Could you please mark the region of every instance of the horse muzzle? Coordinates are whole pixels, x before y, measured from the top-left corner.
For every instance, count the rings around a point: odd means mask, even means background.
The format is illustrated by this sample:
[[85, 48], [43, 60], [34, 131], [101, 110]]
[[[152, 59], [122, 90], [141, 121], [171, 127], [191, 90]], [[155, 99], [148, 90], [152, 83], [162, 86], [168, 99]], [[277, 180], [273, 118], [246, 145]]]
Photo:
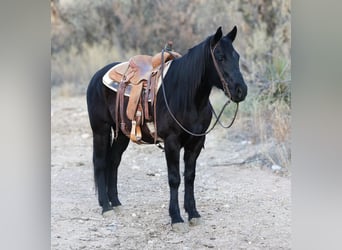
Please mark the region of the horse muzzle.
[[235, 88], [233, 92], [232, 94], [231, 92], [231, 97], [232, 101], [237, 103], [245, 100], [245, 99], [247, 95], [248, 90], [247, 85], [243, 82], [244, 83], [235, 84], [236, 87]]

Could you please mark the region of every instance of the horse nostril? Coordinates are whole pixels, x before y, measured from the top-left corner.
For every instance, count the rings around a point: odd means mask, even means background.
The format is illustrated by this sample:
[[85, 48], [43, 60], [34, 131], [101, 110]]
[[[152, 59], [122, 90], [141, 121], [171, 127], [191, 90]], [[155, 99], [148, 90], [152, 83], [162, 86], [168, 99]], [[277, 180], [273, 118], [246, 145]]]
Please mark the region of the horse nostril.
[[236, 90], [236, 94], [238, 98], [241, 98], [242, 96], [242, 89], [239, 87], [237, 87]]

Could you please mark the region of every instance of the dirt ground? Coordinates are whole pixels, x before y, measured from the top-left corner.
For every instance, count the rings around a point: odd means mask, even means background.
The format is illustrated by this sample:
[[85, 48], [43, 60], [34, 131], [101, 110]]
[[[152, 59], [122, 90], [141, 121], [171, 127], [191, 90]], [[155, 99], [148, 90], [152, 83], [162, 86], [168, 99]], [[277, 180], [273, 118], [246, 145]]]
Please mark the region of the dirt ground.
[[[123, 205], [120, 211], [109, 218], [103, 218], [97, 202], [93, 179], [92, 154], [92, 137], [87, 115], [85, 97], [54, 97], [51, 102], [51, 249], [209, 249], [291, 249], [291, 213], [290, 178], [288, 174], [281, 171], [272, 171], [260, 157], [260, 145], [252, 143], [247, 139], [237, 135], [234, 126], [228, 131], [217, 127], [207, 137], [205, 148], [198, 159], [195, 186], [195, 193], [198, 209], [202, 217], [202, 224], [190, 228], [188, 233], [172, 232], [168, 212], [169, 188], [168, 190], [166, 164], [163, 152], [154, 145], [140, 146], [131, 143], [124, 155], [119, 170], [118, 190], [120, 199]], [[183, 207], [183, 184], [180, 186], [180, 206]], [[183, 218], [188, 218], [182, 208]]]

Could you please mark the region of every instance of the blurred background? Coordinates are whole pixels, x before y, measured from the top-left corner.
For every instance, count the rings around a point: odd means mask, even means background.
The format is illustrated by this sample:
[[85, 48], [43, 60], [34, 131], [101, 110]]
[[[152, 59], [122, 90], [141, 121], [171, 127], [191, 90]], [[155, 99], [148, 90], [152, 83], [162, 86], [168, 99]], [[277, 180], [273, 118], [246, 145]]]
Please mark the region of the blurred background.
[[[210, 1], [202, 0], [175, 0], [169, 1], [147, 0], [100, 0], [96, 1], [84, 0], [51, 0], [51, 98], [84, 96], [90, 79], [96, 71], [110, 62], [127, 60], [132, 56], [138, 54], [154, 54], [161, 51], [167, 41], [172, 40], [174, 49], [182, 54], [214, 33], [218, 27], [222, 26], [224, 33], [229, 32], [236, 24], [238, 32], [234, 45], [240, 56], [240, 67], [249, 89], [248, 97], [240, 106], [239, 117], [233, 127], [238, 133], [241, 140], [260, 145], [260, 152], [270, 165], [278, 165], [289, 170], [291, 161], [290, 139], [291, 97], [291, 0], [233, 0], [229, 1], [215, 0]], [[216, 110], [221, 107], [225, 99], [223, 94], [213, 90], [212, 102]], [[234, 108], [227, 110], [225, 116], [226, 124], [230, 121]]]

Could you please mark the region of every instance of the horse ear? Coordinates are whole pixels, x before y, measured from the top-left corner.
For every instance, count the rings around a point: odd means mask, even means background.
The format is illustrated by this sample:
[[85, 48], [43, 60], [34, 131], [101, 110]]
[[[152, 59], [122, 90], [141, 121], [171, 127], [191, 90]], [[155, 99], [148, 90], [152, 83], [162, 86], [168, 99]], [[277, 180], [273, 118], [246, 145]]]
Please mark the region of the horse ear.
[[237, 28], [235, 25], [234, 27], [226, 36], [233, 42], [235, 39], [237, 32]]
[[212, 39], [211, 44], [213, 47], [222, 37], [222, 27], [220, 26], [217, 30], [215, 34]]

